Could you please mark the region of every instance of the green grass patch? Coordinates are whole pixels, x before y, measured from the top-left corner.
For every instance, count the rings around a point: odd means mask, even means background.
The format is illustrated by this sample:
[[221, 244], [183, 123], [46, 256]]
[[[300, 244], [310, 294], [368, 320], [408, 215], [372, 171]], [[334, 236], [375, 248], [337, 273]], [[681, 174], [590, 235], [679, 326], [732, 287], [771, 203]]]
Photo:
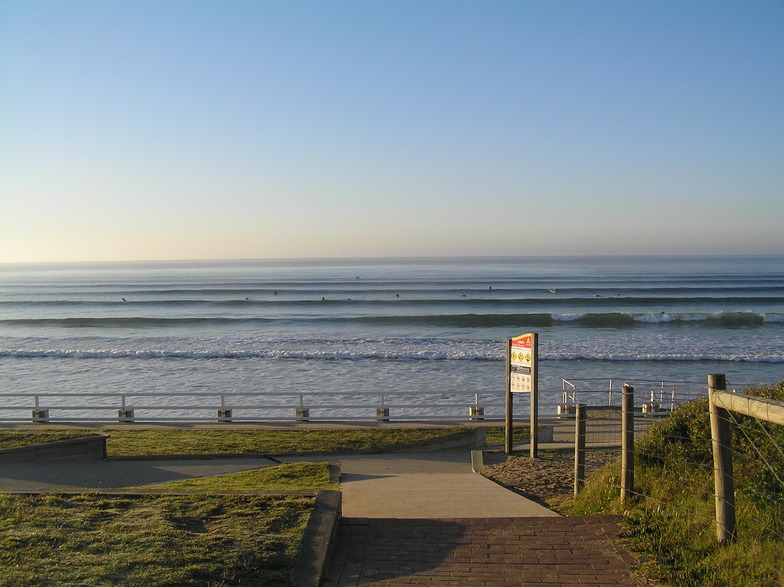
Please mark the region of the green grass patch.
[[187, 454], [301, 453], [328, 452], [338, 453], [385, 447], [438, 438], [466, 430], [461, 427], [441, 428], [380, 428], [358, 429], [307, 429], [301, 428], [281, 430], [254, 429], [194, 429], [172, 428], [146, 429], [104, 429], [96, 431], [59, 429], [52, 429], [44, 431], [12, 430], [0, 430], [0, 448], [94, 435], [100, 432], [110, 436], [107, 442], [107, 452], [109, 457], [126, 456], [165, 456]]
[[416, 428], [325, 429], [250, 430], [246, 429], [160, 429], [138, 430], [109, 430], [110, 438], [107, 445], [108, 456], [128, 456], [194, 454], [292, 453], [335, 452], [348, 452], [394, 445], [442, 437], [464, 429], [458, 427], [448, 428]]
[[[707, 398], [682, 406], [667, 419], [654, 426], [635, 446], [635, 499], [623, 504], [619, 503], [620, 462], [611, 463], [593, 475], [580, 495], [561, 504], [562, 509], [573, 515], [623, 514], [626, 522], [626, 540], [641, 557], [643, 573], [676, 586], [737, 586], [784, 585], [784, 484], [780, 483], [784, 476], [784, 428], [738, 415], [732, 424], [733, 454], [736, 494], [737, 542], [726, 546], [719, 545], [716, 536], [712, 452]], [[753, 390], [748, 394], [784, 400], [784, 382], [775, 387]]]
[[[487, 429], [487, 433], [486, 444], [505, 444], [505, 426], [489, 426]], [[517, 425], [513, 427], [513, 442], [525, 442], [530, 441], [530, 426], [526, 425]]]
[[4, 513], [0, 527], [0, 585], [70, 585], [93, 586], [136, 585], [154, 586], [175, 585], [246, 585], [277, 586], [286, 584], [313, 504], [313, 499], [197, 494], [182, 496], [104, 496], [95, 494], [73, 495], [47, 494], [36, 496], [0, 495], [0, 508]]
[[317, 462], [304, 462], [283, 464], [247, 471], [204, 478], [191, 479], [155, 485], [156, 489], [178, 490], [209, 491], [243, 490], [283, 492], [302, 491], [316, 491], [328, 489], [338, 489], [337, 485], [329, 483], [329, 463]]

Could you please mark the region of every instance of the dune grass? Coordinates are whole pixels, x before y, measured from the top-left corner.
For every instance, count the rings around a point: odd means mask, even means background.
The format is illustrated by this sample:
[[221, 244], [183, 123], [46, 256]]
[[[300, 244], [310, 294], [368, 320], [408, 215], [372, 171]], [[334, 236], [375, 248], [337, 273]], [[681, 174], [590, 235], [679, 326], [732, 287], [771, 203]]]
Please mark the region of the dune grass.
[[[685, 405], [651, 429], [635, 448], [635, 498], [624, 504], [619, 502], [620, 462], [612, 463], [592, 476], [581, 495], [560, 505], [572, 515], [622, 514], [626, 523], [626, 541], [641, 557], [643, 574], [676, 586], [735, 586], [784, 585], [784, 473], [784, 427], [761, 423], [750, 418], [739, 416], [733, 423], [733, 455], [736, 490], [737, 541], [728, 545], [719, 545], [716, 535], [712, 455], [707, 397]], [[775, 387], [755, 389], [752, 394], [784, 400], [784, 382]]]

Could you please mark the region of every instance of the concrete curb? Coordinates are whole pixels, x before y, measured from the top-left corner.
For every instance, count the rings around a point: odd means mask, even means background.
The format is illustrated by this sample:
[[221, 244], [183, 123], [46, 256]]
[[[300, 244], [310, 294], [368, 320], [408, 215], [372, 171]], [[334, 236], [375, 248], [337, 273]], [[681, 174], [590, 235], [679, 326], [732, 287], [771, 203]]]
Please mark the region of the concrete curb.
[[43, 443], [10, 448], [0, 449], [0, 462], [25, 462], [52, 459], [63, 460], [67, 459], [94, 460], [102, 460], [106, 458], [106, 442], [109, 437], [108, 435], [97, 435], [85, 437], [60, 440]]
[[293, 570], [290, 576], [291, 584], [295, 587], [318, 587], [327, 569], [331, 550], [336, 538], [341, 516], [341, 508], [342, 496], [341, 491], [327, 490], [318, 492], [314, 508], [307, 524]]

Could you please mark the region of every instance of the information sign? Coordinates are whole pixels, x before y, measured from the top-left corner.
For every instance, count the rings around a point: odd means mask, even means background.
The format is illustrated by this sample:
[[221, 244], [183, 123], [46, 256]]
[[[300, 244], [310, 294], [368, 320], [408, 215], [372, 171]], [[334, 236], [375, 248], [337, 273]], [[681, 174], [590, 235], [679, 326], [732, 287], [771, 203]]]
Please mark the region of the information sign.
[[509, 365], [510, 391], [513, 393], [529, 393], [533, 390], [532, 375], [533, 353], [533, 334], [526, 334], [510, 340], [510, 350]]
[[[507, 376], [505, 429], [505, 448], [507, 455], [513, 451], [514, 394], [519, 393], [529, 394], [528, 402], [530, 410], [530, 430], [534, 431], [538, 430], [538, 337], [537, 333], [530, 333], [506, 340], [506, 346], [507, 351], [506, 362]], [[537, 436], [535, 432], [530, 438], [531, 457], [536, 459], [538, 447]]]

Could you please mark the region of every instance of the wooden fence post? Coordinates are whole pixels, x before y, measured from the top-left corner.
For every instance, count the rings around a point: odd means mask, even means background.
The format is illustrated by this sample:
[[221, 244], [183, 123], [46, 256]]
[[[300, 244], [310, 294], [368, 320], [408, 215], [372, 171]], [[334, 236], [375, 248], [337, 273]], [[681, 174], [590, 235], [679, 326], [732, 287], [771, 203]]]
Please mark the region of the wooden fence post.
[[630, 498], [634, 490], [634, 388], [629, 385], [624, 385], [622, 392], [622, 464], [621, 487], [620, 500], [623, 502]]
[[576, 496], [582, 488], [585, 480], [586, 442], [586, 404], [579, 404], [576, 406], [575, 431], [575, 454], [574, 477], [574, 495]]
[[712, 374], [708, 376], [709, 402], [714, 469], [717, 536], [719, 542], [725, 544], [735, 540], [735, 530], [736, 520], [735, 509], [733, 468], [731, 448], [731, 430], [727, 410], [717, 406], [714, 401], [714, 392], [719, 390], [724, 391], [726, 387], [725, 374]]
[[513, 395], [511, 392], [510, 358], [511, 340], [506, 340], [505, 367], [506, 372], [505, 407], [505, 454], [512, 454], [513, 450], [513, 429], [514, 425], [513, 412]]

